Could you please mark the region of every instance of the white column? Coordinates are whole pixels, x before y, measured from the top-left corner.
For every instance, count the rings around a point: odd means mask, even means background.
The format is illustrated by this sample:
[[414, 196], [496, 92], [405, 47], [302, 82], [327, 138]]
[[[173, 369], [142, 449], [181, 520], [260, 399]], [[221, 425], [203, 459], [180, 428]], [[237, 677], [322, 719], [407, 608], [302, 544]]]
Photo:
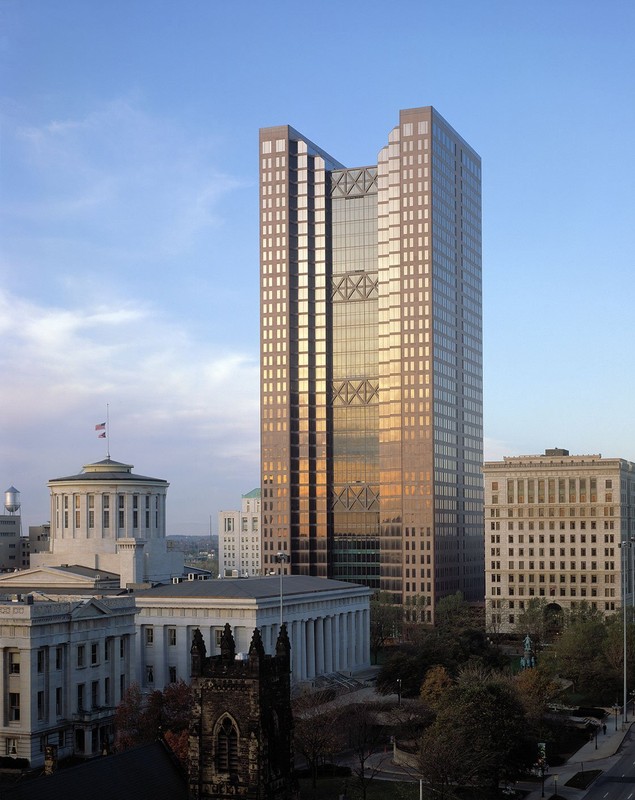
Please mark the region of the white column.
[[303, 620], [300, 623], [301, 635], [300, 640], [301, 654], [302, 674], [304, 680], [309, 676], [309, 661], [307, 647], [308, 626], [307, 621]]
[[305, 680], [305, 674], [302, 669], [302, 656], [301, 627], [299, 621], [295, 621], [290, 624], [291, 630], [292, 664], [293, 677], [295, 681]]
[[189, 683], [191, 666], [190, 659], [190, 650], [192, 643], [191, 633], [188, 626], [177, 626], [177, 642], [178, 642], [176, 663], [177, 673], [177, 679], [180, 678]]
[[166, 646], [165, 625], [155, 625], [154, 632], [153, 657], [154, 683], [155, 689], [163, 690], [167, 682], [166, 669], [167, 654], [166, 653]]
[[364, 619], [362, 610], [357, 610], [356, 615], [357, 638], [356, 647], [356, 667], [359, 668], [363, 665], [364, 659]]
[[325, 653], [325, 673], [331, 673], [334, 671], [333, 660], [333, 648], [332, 617], [330, 616], [325, 619], [324, 631]]
[[363, 658], [364, 666], [366, 667], [370, 665], [370, 627], [369, 610], [364, 608], [363, 615]]
[[342, 655], [343, 647], [342, 638], [344, 635], [341, 625], [341, 614], [336, 612], [333, 622], [333, 641], [334, 663], [334, 671], [340, 671], [342, 668]]
[[316, 654], [316, 670], [317, 674], [325, 674], [324, 641], [324, 618], [320, 617], [315, 622], [315, 632]]
[[340, 617], [339, 623], [340, 631], [340, 671], [347, 671], [349, 664], [349, 643], [348, 620], [348, 616], [347, 612], [343, 612]]
[[347, 643], [347, 670], [352, 670], [355, 660], [355, 654], [354, 650], [355, 646], [354, 633], [354, 621], [352, 612], [346, 612], [346, 619]]
[[309, 679], [315, 677], [316, 672], [315, 649], [315, 623], [313, 619], [306, 621], [306, 677]]

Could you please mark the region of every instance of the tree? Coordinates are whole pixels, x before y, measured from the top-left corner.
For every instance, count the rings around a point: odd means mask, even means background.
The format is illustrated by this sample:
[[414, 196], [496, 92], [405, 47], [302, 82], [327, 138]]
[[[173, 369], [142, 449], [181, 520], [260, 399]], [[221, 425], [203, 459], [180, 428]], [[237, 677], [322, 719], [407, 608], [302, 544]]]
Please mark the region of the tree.
[[472, 669], [463, 671], [454, 686], [447, 691], [444, 703], [439, 710], [435, 721], [422, 737], [420, 767], [423, 775], [429, 783], [436, 783], [443, 787], [454, 785], [484, 786], [495, 792], [501, 779], [515, 779], [532, 760], [533, 753], [525, 738], [526, 721], [523, 708], [511, 683], [503, 677]]
[[418, 765], [421, 776], [426, 783], [431, 797], [443, 800], [453, 800], [457, 797], [455, 790], [464, 782], [466, 775], [463, 765], [462, 743], [455, 737], [452, 727], [442, 727], [434, 725], [425, 731], [420, 741], [418, 757]]
[[125, 750], [135, 746], [151, 742], [162, 736], [183, 763], [187, 761], [187, 740], [193, 702], [191, 687], [182, 680], [167, 686], [163, 691], [155, 690], [145, 699], [138, 684], [131, 685], [115, 711], [115, 745], [118, 750]]
[[443, 629], [446, 633], [455, 632], [459, 632], [473, 627], [473, 613], [469, 604], [465, 601], [462, 593], [458, 591], [454, 594], [441, 598], [438, 602], [435, 609], [435, 627]]
[[294, 699], [293, 704], [294, 726], [294, 742], [296, 751], [303, 755], [311, 772], [312, 786], [314, 790], [316, 786], [319, 765], [328, 756], [337, 750], [339, 731], [337, 719], [339, 712], [337, 707], [329, 703], [331, 697], [323, 692], [304, 692]]
[[554, 681], [549, 671], [540, 664], [536, 668], [526, 669], [515, 675], [513, 679], [519, 699], [524, 709], [526, 717], [534, 729], [539, 729], [547, 709], [547, 703], [559, 692], [559, 686]]
[[147, 721], [144, 714], [144, 706], [142, 693], [139, 685], [135, 683], [129, 687], [115, 711], [114, 725], [115, 729], [115, 746], [117, 750], [125, 750], [152, 740], [153, 738], [147, 727]]
[[361, 703], [341, 709], [340, 726], [346, 735], [348, 747], [352, 750], [355, 761], [355, 765], [352, 770], [362, 800], [366, 800], [369, 783], [380, 770], [381, 762], [371, 762], [370, 758], [380, 747], [384, 743], [386, 736], [384, 728], [378, 718], [377, 709], [366, 703]]
[[536, 643], [545, 641], [547, 632], [547, 600], [544, 598], [534, 597], [529, 600], [523, 612], [518, 616], [515, 628], [516, 632], [522, 635], [529, 635]]
[[438, 665], [434, 665], [427, 672], [421, 687], [420, 694], [421, 699], [431, 708], [435, 711], [439, 710], [444, 700], [445, 695], [453, 684], [452, 679], [445, 667]]
[[[624, 628], [623, 615], [621, 611], [606, 620], [607, 635], [604, 650], [608, 668], [612, 678], [616, 685], [621, 685], [623, 677], [624, 639]], [[626, 632], [627, 685], [632, 686], [635, 682], [635, 627], [627, 616]]]
[[399, 637], [403, 618], [403, 611], [402, 607], [391, 602], [390, 594], [379, 592], [370, 601], [370, 650], [373, 663], [377, 664], [379, 654], [384, 647], [387, 641]]
[[607, 662], [604, 650], [607, 636], [607, 628], [604, 620], [593, 615], [570, 616], [566, 627], [552, 648], [552, 655], [559, 675], [572, 681], [576, 692], [609, 702], [614, 694], [615, 683], [611, 680], [607, 681]]

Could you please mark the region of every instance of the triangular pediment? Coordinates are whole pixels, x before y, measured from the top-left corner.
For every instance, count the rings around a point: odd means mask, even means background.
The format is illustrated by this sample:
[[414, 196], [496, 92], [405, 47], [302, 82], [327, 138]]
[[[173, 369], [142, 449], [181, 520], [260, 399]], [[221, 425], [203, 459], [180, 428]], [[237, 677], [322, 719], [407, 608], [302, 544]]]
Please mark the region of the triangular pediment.
[[92, 588], [95, 583], [95, 578], [73, 572], [69, 568], [61, 569], [43, 566], [0, 575], [0, 591], [16, 588], [31, 590], [50, 588]]
[[74, 619], [89, 617], [93, 618], [96, 616], [107, 616], [111, 614], [110, 610], [105, 605], [94, 598], [85, 601], [71, 611], [71, 617]]

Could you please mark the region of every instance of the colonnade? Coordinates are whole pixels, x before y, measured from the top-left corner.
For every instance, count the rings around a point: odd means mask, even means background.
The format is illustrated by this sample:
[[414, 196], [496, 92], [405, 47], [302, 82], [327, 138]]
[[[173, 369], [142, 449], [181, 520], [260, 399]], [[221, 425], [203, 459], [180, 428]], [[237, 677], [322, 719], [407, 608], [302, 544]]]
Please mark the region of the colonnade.
[[[285, 620], [291, 645], [292, 661], [292, 675], [294, 682], [310, 680], [319, 675], [337, 672], [350, 672], [369, 666], [369, 613], [366, 608], [308, 619]], [[266, 652], [273, 653], [279, 630], [279, 623], [262, 626], [261, 633]]]

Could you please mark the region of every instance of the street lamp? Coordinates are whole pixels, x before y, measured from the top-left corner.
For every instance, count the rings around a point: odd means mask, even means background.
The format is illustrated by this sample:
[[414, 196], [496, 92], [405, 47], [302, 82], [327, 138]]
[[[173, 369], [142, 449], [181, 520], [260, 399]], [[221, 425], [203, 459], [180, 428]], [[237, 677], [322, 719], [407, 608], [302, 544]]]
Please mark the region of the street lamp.
[[283, 563], [288, 562], [290, 557], [285, 553], [280, 551], [275, 555], [275, 560], [279, 565], [279, 573], [280, 587], [279, 591], [280, 597], [280, 628], [282, 628], [283, 622]]
[[619, 708], [619, 704], [616, 702], [613, 707], [615, 714], [615, 731], [617, 731], [617, 720]]
[[555, 791], [554, 797], [557, 798], [558, 796], [558, 788], [557, 783], [558, 779], [558, 775], [555, 775], [553, 776], [554, 780], [554, 793]]
[[627, 723], [627, 702], [628, 698], [627, 693], [627, 623], [626, 600], [628, 573], [628, 553], [625, 548], [632, 552], [632, 539], [630, 539], [617, 543], [620, 550], [620, 566], [622, 590], [623, 632], [623, 721]]

